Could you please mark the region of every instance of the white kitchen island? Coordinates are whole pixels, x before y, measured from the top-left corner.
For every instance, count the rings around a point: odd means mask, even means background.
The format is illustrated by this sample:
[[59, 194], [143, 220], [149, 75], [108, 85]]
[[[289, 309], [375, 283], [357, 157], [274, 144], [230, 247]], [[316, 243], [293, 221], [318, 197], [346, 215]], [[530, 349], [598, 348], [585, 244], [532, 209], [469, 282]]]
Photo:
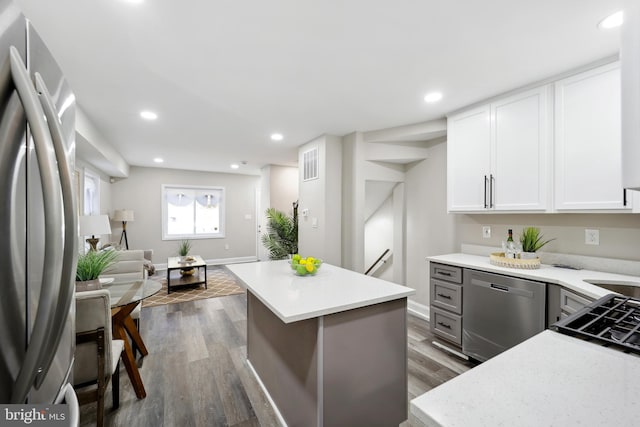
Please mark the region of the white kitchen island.
[[229, 270], [247, 287], [247, 358], [284, 421], [288, 426], [396, 426], [407, 418], [407, 326], [406, 321], [407, 297], [415, 293], [412, 289], [330, 265], [324, 264], [315, 276], [296, 276], [286, 260], [229, 265]]

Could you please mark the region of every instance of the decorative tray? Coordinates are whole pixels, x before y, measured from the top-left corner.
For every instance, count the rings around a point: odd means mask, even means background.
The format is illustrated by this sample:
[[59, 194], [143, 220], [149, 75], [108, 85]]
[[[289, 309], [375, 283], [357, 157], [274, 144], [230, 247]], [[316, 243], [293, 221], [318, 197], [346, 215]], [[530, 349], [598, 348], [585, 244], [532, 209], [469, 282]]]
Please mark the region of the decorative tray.
[[539, 258], [529, 259], [519, 259], [509, 258], [505, 257], [505, 253], [501, 252], [498, 252], [490, 254], [490, 263], [493, 265], [510, 268], [525, 269], [539, 269], [541, 264], [540, 260]]

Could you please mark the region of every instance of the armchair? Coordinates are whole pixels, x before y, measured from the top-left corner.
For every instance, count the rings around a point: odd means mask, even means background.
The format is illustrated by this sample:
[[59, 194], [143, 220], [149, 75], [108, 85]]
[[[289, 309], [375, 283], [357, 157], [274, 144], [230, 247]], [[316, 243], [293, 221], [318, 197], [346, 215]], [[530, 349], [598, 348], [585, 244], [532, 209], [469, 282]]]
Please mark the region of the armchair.
[[108, 290], [100, 290], [80, 292], [75, 293], [76, 305], [76, 345], [73, 378], [74, 388], [78, 389], [78, 399], [81, 404], [97, 401], [97, 427], [102, 427], [104, 420], [104, 394], [110, 378], [112, 378], [113, 409], [119, 407], [119, 361], [124, 345], [123, 340], [112, 340], [110, 297]]

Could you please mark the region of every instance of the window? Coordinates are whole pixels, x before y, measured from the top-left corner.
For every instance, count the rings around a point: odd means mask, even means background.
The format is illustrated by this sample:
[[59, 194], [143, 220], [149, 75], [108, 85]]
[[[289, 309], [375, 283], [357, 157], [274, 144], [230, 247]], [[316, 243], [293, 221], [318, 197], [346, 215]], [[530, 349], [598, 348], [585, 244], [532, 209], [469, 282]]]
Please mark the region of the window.
[[225, 238], [224, 227], [224, 187], [209, 187], [162, 185], [163, 199], [162, 209], [163, 217], [163, 240], [218, 238]]
[[83, 212], [84, 215], [98, 215], [100, 212], [100, 178], [95, 174], [85, 169], [84, 176], [84, 190], [83, 199], [84, 203]]

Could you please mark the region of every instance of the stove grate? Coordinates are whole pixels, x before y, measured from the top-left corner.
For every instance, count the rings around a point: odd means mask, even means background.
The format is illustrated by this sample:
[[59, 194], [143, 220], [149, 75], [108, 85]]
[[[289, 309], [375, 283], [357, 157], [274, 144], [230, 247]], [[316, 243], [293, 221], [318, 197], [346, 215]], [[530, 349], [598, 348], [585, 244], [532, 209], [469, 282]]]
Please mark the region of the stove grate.
[[552, 325], [555, 330], [562, 333], [582, 338], [589, 341], [594, 341], [606, 346], [612, 346], [627, 352], [640, 354], [640, 299], [633, 298], [610, 294], [581, 309], [572, 315]]

